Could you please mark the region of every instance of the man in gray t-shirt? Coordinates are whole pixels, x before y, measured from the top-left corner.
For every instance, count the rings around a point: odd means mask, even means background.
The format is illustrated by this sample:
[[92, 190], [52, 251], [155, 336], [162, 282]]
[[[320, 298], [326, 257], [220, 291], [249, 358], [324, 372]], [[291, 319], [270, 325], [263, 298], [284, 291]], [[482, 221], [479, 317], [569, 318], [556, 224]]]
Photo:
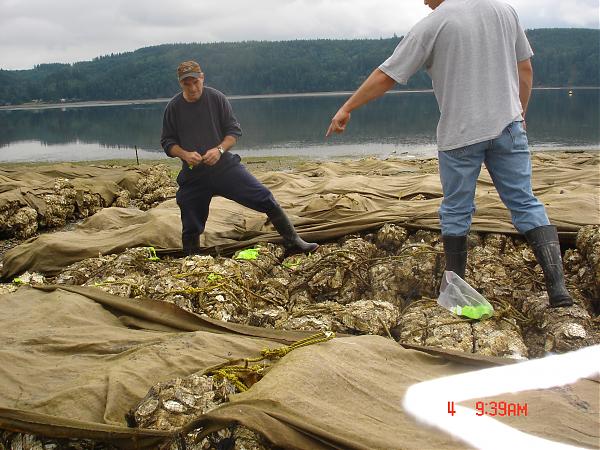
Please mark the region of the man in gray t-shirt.
[[345, 102], [332, 119], [327, 134], [343, 132], [350, 119], [351, 111], [382, 95], [397, 83], [406, 84], [409, 78], [423, 67], [430, 76], [440, 112], [437, 134], [440, 177], [444, 196], [439, 212], [447, 270], [453, 271], [464, 279], [467, 259], [467, 237], [475, 207], [474, 199], [477, 180], [482, 164], [486, 165], [501, 199], [510, 210], [514, 227], [527, 238], [544, 273], [550, 306], [570, 306], [573, 302], [565, 287], [561, 253], [556, 228], [550, 224], [543, 205], [533, 195], [531, 183], [531, 162], [524, 122], [532, 86], [533, 74], [530, 58], [533, 53], [514, 8], [495, 0], [424, 0], [433, 12], [416, 24], [402, 40], [392, 55], [372, 73], [356, 92]]

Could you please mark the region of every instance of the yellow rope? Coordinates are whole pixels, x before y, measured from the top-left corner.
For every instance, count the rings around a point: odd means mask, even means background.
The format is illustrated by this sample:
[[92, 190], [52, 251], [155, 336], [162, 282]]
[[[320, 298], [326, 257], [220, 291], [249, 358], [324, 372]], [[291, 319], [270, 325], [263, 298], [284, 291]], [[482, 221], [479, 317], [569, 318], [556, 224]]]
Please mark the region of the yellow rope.
[[272, 360], [281, 358], [296, 349], [319, 343], [325, 342], [334, 338], [336, 333], [329, 331], [324, 331], [293, 343], [289, 345], [274, 349], [265, 348], [261, 351], [260, 356], [253, 358], [246, 358], [242, 360], [245, 365], [235, 365], [224, 367], [207, 372], [205, 375], [229, 380], [241, 393], [249, 389], [240, 379], [240, 376], [246, 375], [252, 373], [261, 376], [268, 367], [266, 364], [260, 364], [250, 365], [250, 363], [256, 363], [267, 359]]
[[275, 349], [270, 349], [266, 348], [261, 351], [261, 356], [254, 358], [248, 358], [244, 361], [251, 362], [257, 362], [266, 359], [272, 359], [281, 358], [293, 350], [303, 347], [327, 341], [335, 337], [335, 333], [329, 331], [325, 331], [295, 342], [293, 344]]

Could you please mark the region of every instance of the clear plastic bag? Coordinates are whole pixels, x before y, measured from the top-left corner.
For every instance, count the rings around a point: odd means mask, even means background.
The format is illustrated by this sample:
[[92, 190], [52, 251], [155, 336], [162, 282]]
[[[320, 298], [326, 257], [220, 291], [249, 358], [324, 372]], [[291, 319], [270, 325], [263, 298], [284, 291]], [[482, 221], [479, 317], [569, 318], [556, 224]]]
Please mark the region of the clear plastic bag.
[[452, 271], [445, 271], [440, 288], [440, 294], [438, 298], [437, 303], [457, 315], [472, 319], [486, 319], [492, 316], [494, 311], [492, 305], [480, 294], [459, 276]]

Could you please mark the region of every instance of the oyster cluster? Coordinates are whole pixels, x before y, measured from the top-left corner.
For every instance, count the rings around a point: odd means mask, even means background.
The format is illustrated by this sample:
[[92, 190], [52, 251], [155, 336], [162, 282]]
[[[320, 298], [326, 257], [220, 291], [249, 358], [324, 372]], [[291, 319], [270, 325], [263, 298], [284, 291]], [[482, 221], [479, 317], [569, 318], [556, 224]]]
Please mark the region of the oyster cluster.
[[0, 430], [0, 450], [91, 450], [118, 450], [118, 448], [110, 444], [95, 441], [86, 439], [52, 439], [30, 434], [17, 433]]
[[[56, 229], [64, 226], [68, 223], [91, 216], [101, 209], [108, 206], [135, 207], [145, 210], [152, 208], [165, 199], [174, 197], [176, 190], [176, 184], [172, 179], [170, 169], [167, 165], [160, 164], [152, 166], [141, 166], [138, 170], [138, 182], [131, 191], [123, 188], [111, 196], [102, 196], [100, 190], [88, 183], [79, 183], [74, 180], [58, 177], [46, 182], [31, 185], [26, 188], [23, 187], [0, 193], [0, 237], [4, 239], [13, 238], [26, 239], [45, 229]], [[106, 200], [112, 198], [111, 202]]]
[[594, 226], [585, 226], [580, 229], [577, 236], [577, 251], [569, 249], [565, 252], [565, 265], [567, 266], [570, 277], [571, 284], [576, 284], [580, 285], [585, 296], [588, 298], [596, 299], [596, 313], [600, 313], [600, 304], [598, 304], [600, 297], [600, 227]]
[[[198, 418], [203, 414], [209, 412], [228, 400], [229, 395], [238, 392], [235, 386], [228, 380], [204, 375], [198, 373], [182, 378], [177, 378], [167, 382], [159, 383], [151, 388], [146, 396], [127, 414], [127, 419], [130, 426], [169, 431], [183, 426]], [[261, 450], [269, 448], [268, 443], [258, 434], [238, 424], [233, 424], [205, 437], [200, 437], [200, 430], [193, 430], [179, 438], [184, 440], [186, 449], [203, 450], [218, 448], [227, 448], [233, 450]], [[181, 442], [174, 441], [169, 448], [176, 450], [181, 447]]]
[[160, 203], [169, 198], [174, 198], [177, 190], [177, 185], [173, 179], [171, 168], [163, 163], [146, 167], [143, 171], [143, 175], [137, 183], [135, 191], [136, 193], [131, 204], [132, 207], [136, 207], [142, 210], [147, 210], [157, 206]]

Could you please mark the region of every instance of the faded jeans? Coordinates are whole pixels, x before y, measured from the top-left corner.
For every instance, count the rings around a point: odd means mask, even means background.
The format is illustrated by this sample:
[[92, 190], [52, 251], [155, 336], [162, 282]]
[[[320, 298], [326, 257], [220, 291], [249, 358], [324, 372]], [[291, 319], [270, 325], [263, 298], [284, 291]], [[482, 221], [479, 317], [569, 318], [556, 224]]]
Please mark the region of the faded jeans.
[[510, 211], [513, 225], [522, 234], [534, 228], [550, 224], [544, 206], [533, 194], [531, 180], [531, 161], [527, 138], [522, 122], [516, 121], [508, 125], [497, 138], [451, 150], [438, 152], [440, 177], [444, 196], [439, 212], [442, 234], [450, 236], [462, 236], [468, 234], [475, 209], [474, 199], [477, 179], [480, 173], [482, 163], [484, 163], [491, 177], [495, 187], [502, 201]]

